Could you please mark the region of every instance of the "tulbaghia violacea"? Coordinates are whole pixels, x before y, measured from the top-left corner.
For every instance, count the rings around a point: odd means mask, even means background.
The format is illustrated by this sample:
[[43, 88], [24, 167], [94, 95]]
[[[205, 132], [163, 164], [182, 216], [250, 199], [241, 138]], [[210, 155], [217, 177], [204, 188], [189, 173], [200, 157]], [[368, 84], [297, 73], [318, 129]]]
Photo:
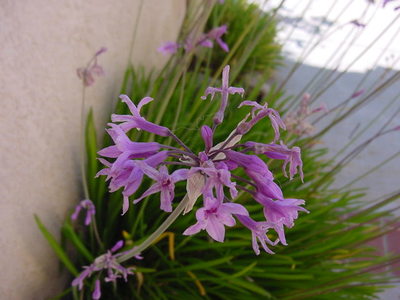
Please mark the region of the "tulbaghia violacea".
[[177, 52], [179, 48], [184, 48], [188, 52], [200, 46], [208, 48], [213, 48], [215, 42], [220, 46], [223, 51], [229, 52], [229, 46], [222, 40], [222, 36], [226, 33], [228, 29], [227, 25], [221, 25], [223, 26], [216, 27], [212, 29], [207, 33], [202, 34], [199, 38], [195, 38], [189, 35], [183, 43], [178, 43], [169, 41], [165, 43], [160, 47], [158, 48], [158, 52], [165, 54], [173, 54]]
[[[274, 181], [274, 177], [268, 166], [258, 155], [274, 159], [283, 160], [283, 170], [286, 177], [286, 168], [289, 164], [289, 176], [291, 180], [298, 173], [303, 181], [302, 163], [299, 147], [288, 148], [280, 139], [280, 129], [285, 129], [285, 125], [277, 111], [264, 104], [247, 100], [242, 102], [239, 107], [251, 106], [251, 110], [224, 141], [215, 144], [214, 138], [217, 127], [222, 126], [229, 95], [237, 93], [243, 96], [244, 92], [243, 88], [229, 87], [229, 65], [223, 69], [222, 88], [208, 87], [202, 99], [206, 100], [208, 95], [214, 98], [216, 93], [220, 93], [222, 99], [219, 109], [215, 115], [211, 126], [203, 125], [199, 134], [204, 142], [204, 150], [196, 154], [168, 128], [148, 121], [140, 113], [142, 107], [154, 99], [145, 96], [136, 106], [126, 95], [119, 96], [130, 110], [131, 115], [114, 115], [107, 131], [115, 144], [99, 151], [100, 160], [105, 167], [97, 175], [106, 175], [111, 192], [123, 188], [123, 215], [128, 211], [131, 200], [137, 204], [152, 194], [160, 193], [160, 209], [169, 213], [178, 215], [182, 212], [186, 213], [194, 209], [202, 194], [202, 206], [195, 212], [196, 222], [184, 231], [183, 235], [193, 235], [204, 229], [214, 241], [223, 242], [225, 237], [225, 226], [231, 227], [235, 225], [237, 220], [252, 232], [252, 248], [256, 254], [260, 254], [259, 243], [267, 253], [274, 253], [269, 247], [280, 243], [287, 246], [284, 229], [293, 227], [299, 211], [308, 212], [303, 206], [305, 200], [285, 198], [280, 188]], [[270, 120], [275, 138], [269, 143], [265, 143], [250, 141], [242, 142], [243, 137], [259, 122], [266, 118]], [[126, 134], [131, 130], [143, 130], [162, 137], [170, 137], [177, 143], [176, 147], [154, 142], [132, 142]], [[259, 203], [264, 212], [265, 220], [256, 221], [251, 218], [247, 209], [241, 204], [236, 202], [239, 191], [250, 194], [253, 199]], [[144, 250], [145, 246], [140, 245], [119, 255], [111, 254], [116, 250], [112, 250], [107, 253], [109, 260], [118, 264]], [[186, 182], [187, 189], [186, 202], [182, 201], [173, 212], [173, 203], [177, 201], [174, 194], [175, 183]], [[146, 191], [136, 199], [131, 199], [140, 186], [145, 175], [155, 181]], [[110, 267], [106, 265], [95, 264], [90, 267], [86, 267], [82, 274], [74, 282], [75, 286], [81, 283], [86, 273]], [[267, 235], [268, 230], [274, 230], [277, 234], [277, 239], [273, 242]], [[244, 172], [245, 177], [237, 175], [239, 171]], [[168, 166], [173, 167], [175, 171], [169, 172]], [[179, 212], [176, 210], [184, 204]]]

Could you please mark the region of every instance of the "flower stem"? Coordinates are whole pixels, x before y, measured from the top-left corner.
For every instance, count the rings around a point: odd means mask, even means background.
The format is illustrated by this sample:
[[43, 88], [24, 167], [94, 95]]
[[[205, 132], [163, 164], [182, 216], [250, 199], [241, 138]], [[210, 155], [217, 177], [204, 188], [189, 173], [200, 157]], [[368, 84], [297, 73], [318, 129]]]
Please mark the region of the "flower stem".
[[180, 145], [188, 152], [194, 154], [190, 149], [189, 147], [185, 145], [183, 141], [178, 138], [172, 131], [169, 131], [169, 136], [172, 138]]
[[162, 233], [164, 233], [183, 211], [186, 206], [189, 199], [187, 193], [175, 209], [161, 225], [142, 243], [138, 246], [131, 249], [127, 251], [122, 255], [118, 258], [118, 262], [121, 263], [139, 254], [144, 250], [150, 246]]

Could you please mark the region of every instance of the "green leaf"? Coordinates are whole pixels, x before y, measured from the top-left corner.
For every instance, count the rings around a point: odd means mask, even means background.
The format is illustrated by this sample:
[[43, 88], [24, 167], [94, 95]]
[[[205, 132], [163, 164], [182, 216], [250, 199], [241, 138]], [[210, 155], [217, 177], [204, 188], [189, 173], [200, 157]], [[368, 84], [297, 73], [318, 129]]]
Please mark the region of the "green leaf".
[[86, 259], [91, 263], [94, 259], [93, 255], [90, 252], [85, 246], [78, 235], [77, 235], [72, 227], [69, 223], [65, 222], [63, 226], [62, 227], [62, 231], [65, 236]]
[[[95, 124], [94, 126], [93, 110], [90, 108], [87, 118], [86, 124], [85, 137], [87, 157], [87, 180], [88, 184], [89, 192], [91, 199], [97, 200], [97, 179], [94, 178], [98, 170], [97, 151], [97, 142]], [[97, 201], [94, 202], [97, 204]]]
[[43, 224], [40, 219], [37, 215], [34, 215], [35, 220], [40, 230], [60, 260], [65, 266], [74, 276], [78, 276], [78, 271], [70, 260], [67, 255], [59, 244], [54, 237], [47, 229]]

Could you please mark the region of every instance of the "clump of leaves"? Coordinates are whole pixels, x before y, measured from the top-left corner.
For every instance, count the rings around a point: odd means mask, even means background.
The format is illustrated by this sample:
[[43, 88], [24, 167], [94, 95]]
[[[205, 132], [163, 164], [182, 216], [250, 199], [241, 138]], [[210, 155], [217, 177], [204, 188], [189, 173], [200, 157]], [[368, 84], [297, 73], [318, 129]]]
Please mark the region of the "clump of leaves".
[[231, 64], [233, 65], [237, 62], [245, 60], [242, 67], [241, 74], [252, 71], [261, 71], [269, 77], [280, 62], [280, 53], [281, 47], [276, 39], [277, 30], [276, 25], [276, 20], [273, 13], [262, 11], [256, 4], [243, 0], [227, 0], [224, 5], [215, 5], [206, 26], [207, 30], [223, 24], [228, 24], [228, 32], [223, 38], [232, 49], [228, 54], [218, 47], [214, 47], [212, 56], [210, 60], [210, 66], [214, 68], [219, 67], [226, 58], [226, 56], [231, 56]]
[[[306, 199], [306, 207], [311, 213], [298, 219], [295, 227], [287, 232], [288, 247], [275, 247], [275, 255], [264, 254], [256, 257], [251, 248], [251, 239], [247, 230], [241, 227], [228, 231], [224, 244], [212, 242], [203, 232], [195, 236], [186, 237], [181, 234], [193, 221], [193, 213], [180, 218], [143, 254], [144, 260], [132, 262], [136, 275], [126, 283], [119, 281], [117, 287], [105, 285], [102, 290], [104, 299], [244, 299], [259, 297], [269, 299], [372, 299], [390, 280], [382, 267], [400, 258], [398, 257], [379, 257], [365, 243], [393, 229], [390, 223], [387, 228], [381, 228], [378, 223], [378, 217], [391, 216], [388, 209], [378, 210], [398, 198], [399, 194], [391, 195], [371, 208], [366, 209], [360, 199], [362, 193], [350, 190], [338, 191], [329, 190], [332, 177], [328, 176], [332, 163], [323, 159], [326, 149], [315, 150], [309, 147], [306, 139], [298, 142], [302, 148], [306, 185], [297, 179], [289, 183], [282, 175], [275, 177], [286, 196]], [[233, 52], [228, 58], [220, 57], [214, 48], [211, 58], [213, 68], [204, 68], [208, 58], [198, 59], [188, 69], [191, 62], [184, 59], [155, 77], [146, 76], [130, 67], [125, 75], [121, 93], [129, 95], [134, 101], [148, 95], [163, 101], [151, 104], [142, 112], [146, 118], [173, 129], [193, 150], [202, 149], [203, 145], [198, 133], [200, 124], [210, 122], [217, 107], [199, 99], [205, 87], [221, 75], [217, 67], [228, 62], [237, 76], [246, 74], [246, 70], [255, 70], [257, 65], [264, 66], [267, 75], [276, 63], [277, 52], [269, 62], [264, 61], [265, 51], [261, 56], [261, 38], [249, 39], [247, 33], [242, 37], [228, 42]], [[93, 177], [101, 168], [97, 160], [97, 151], [111, 143], [106, 136], [101, 147], [98, 142], [91, 112], [86, 125], [87, 176], [90, 198], [96, 206], [96, 220], [102, 244], [98, 244], [93, 231], [86, 232], [84, 227], [66, 220], [62, 230], [62, 239], [76, 250], [75, 256], [68, 255], [65, 247], [59, 244], [37, 218], [38, 225], [64, 265], [75, 277], [82, 265], [91, 264], [93, 259], [113, 246], [116, 241], [123, 239], [127, 248], [137, 245], [158, 227], [163, 220], [158, 209], [158, 201], [150, 197], [139, 205], [132, 206], [124, 217], [120, 216], [122, 200], [121, 192], [107, 193], [105, 179]], [[232, 29], [237, 21], [243, 27], [254, 20], [249, 17], [243, 22], [243, 15], [250, 15], [249, 11], [257, 11], [257, 18], [263, 16], [263, 25], [270, 24], [269, 15], [263, 15], [257, 8], [240, 1], [231, 1], [214, 9], [208, 22], [212, 27], [218, 15], [231, 24], [230, 33], [244, 34], [242, 29]], [[242, 99], [238, 96], [233, 96], [229, 105], [226, 118], [226, 131], [215, 137], [216, 142], [231, 131], [243, 116], [239, 113], [230, 114]], [[252, 88], [252, 94], [258, 96], [261, 102], [267, 102], [273, 108], [284, 100], [279, 93], [261, 94], [261, 85]], [[267, 142], [273, 139], [273, 132], [267, 131], [261, 123], [247, 138]], [[146, 141], [156, 140], [152, 135], [135, 131], [130, 138]], [[262, 219], [262, 212], [248, 200], [249, 211], [256, 218]], [[86, 286], [81, 298], [90, 299], [93, 286]], [[126, 106], [119, 103], [114, 111], [119, 114], [127, 113]], [[275, 174], [280, 174], [280, 165], [269, 162], [269, 166]], [[79, 300], [78, 293], [68, 288], [61, 297], [68, 294]], [[186, 192], [184, 188], [177, 188], [175, 194], [178, 199], [183, 197]], [[149, 182], [144, 182], [137, 195], [149, 187]], [[247, 202], [246, 196], [241, 194], [241, 202]], [[263, 36], [262, 32], [257, 32], [256, 37]], [[239, 83], [247, 90], [246, 83]], [[234, 11], [228, 20], [230, 10]], [[256, 22], [250, 28], [256, 29]]]

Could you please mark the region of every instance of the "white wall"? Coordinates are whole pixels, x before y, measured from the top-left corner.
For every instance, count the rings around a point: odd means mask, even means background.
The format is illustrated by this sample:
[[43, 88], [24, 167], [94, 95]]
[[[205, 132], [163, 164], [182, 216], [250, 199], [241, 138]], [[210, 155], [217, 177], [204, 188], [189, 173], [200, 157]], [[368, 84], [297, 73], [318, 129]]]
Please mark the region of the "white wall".
[[[76, 75], [76, 68], [84, 65], [94, 52], [104, 45], [109, 50], [98, 59], [108, 74], [87, 90], [88, 103], [94, 106], [98, 126], [104, 122], [111, 109], [111, 102], [118, 94], [124, 70], [128, 62], [128, 54], [133, 35], [134, 26], [141, 0], [122, 0], [118, 1], [90, 0], [47, 1], [43, 0], [25, 1], [2, 0], [0, 6], [0, 123], [0, 156], [2, 161], [0, 171], [0, 224], [1, 228], [0, 243], [1, 250], [0, 261], [0, 299], [42, 299], [60, 290], [63, 281], [59, 275], [57, 259], [38, 230], [33, 219], [33, 214], [38, 214], [54, 234], [58, 236], [59, 226], [66, 216], [66, 211], [79, 201], [81, 196], [79, 177], [79, 133], [81, 84]], [[133, 60], [136, 65], [142, 64], [148, 67], [160, 67], [167, 59], [155, 51], [162, 42], [175, 39], [185, 11], [185, 0], [144, 0], [138, 34], [133, 53]]]

